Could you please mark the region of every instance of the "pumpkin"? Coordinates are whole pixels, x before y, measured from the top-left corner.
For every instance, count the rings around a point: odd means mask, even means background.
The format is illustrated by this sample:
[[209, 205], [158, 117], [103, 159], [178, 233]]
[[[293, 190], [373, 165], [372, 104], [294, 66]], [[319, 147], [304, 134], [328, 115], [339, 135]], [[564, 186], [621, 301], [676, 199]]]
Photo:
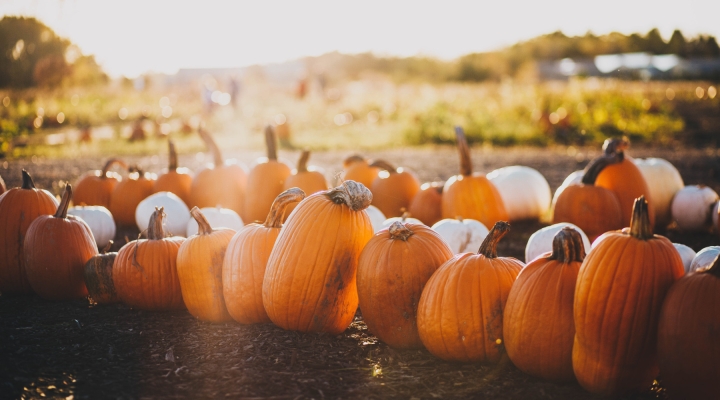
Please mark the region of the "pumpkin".
[[363, 210], [371, 203], [372, 195], [366, 187], [354, 181], [344, 181], [342, 185], [330, 190], [310, 195], [298, 205], [282, 229], [269, 258], [263, 284], [263, 303], [269, 317], [274, 324], [284, 329], [308, 332], [325, 332], [337, 335], [344, 331], [353, 320], [358, 304], [356, 277], [358, 258], [361, 251], [373, 234], [370, 219]]
[[[218, 228], [222, 227], [231, 229], [237, 232], [239, 230], [244, 226], [244, 224], [240, 216], [234, 211], [230, 209], [217, 207], [208, 207], [200, 209], [200, 210], [205, 218], [211, 226]], [[186, 237], [189, 237], [197, 233], [199, 227], [197, 222], [194, 218], [190, 218], [186, 227]]]
[[275, 134], [272, 126], [268, 125], [265, 129], [265, 136], [267, 148], [267, 158], [260, 159], [256, 165], [252, 168], [248, 176], [247, 190], [245, 200], [244, 214], [242, 214], [243, 220], [248, 222], [263, 221], [269, 212], [273, 201], [284, 189], [285, 180], [291, 175], [291, 170], [285, 163], [278, 161], [277, 154], [277, 146]]
[[66, 213], [72, 197], [72, 186], [67, 184], [62, 199], [54, 215], [40, 215], [29, 225], [23, 246], [27, 279], [34, 292], [42, 298], [49, 300], [65, 300], [82, 298], [88, 295], [84, 275], [85, 265], [90, 258], [97, 255], [98, 251], [92, 232], [86, 223], [80, 219]]
[[572, 350], [575, 332], [573, 314], [574, 293], [579, 269], [586, 255], [582, 235], [572, 227], [565, 227], [555, 235], [552, 245], [552, 253], [546, 253], [530, 262], [518, 276], [510, 291], [503, 315], [503, 330], [506, 351], [511, 361], [522, 371], [534, 376], [554, 381], [573, 381]]
[[191, 192], [193, 177], [189, 169], [185, 168], [178, 168], [178, 159], [174, 144], [172, 140], [168, 140], [169, 154], [169, 162], [167, 171], [159, 175], [154, 184], [153, 192], [170, 192], [176, 195], [188, 206], [191, 200], [190, 196]]
[[498, 257], [496, 249], [498, 241], [509, 231], [510, 226], [507, 222], [499, 221], [494, 226], [482, 244], [477, 254], [465, 253], [456, 255], [439, 267], [425, 285], [418, 306], [417, 320], [418, 332], [423, 343], [431, 354], [448, 361], [481, 362], [498, 363], [504, 353], [503, 318], [503, 310], [512, 285], [524, 264], [518, 260], [510, 257]]
[[198, 132], [214, 156], [214, 161], [213, 165], [198, 171], [192, 181], [189, 207], [197, 206], [201, 208], [218, 206], [231, 209], [242, 216], [244, 207], [247, 182], [247, 175], [246, 168], [234, 160], [224, 160], [218, 146], [210, 134], [201, 127]]
[[432, 229], [437, 232], [450, 247], [454, 255], [468, 252], [473, 252], [480, 247], [490, 231], [480, 221], [469, 219], [457, 218], [459, 219], [443, 219], [432, 226]]
[[0, 196], [3, 193], [7, 190], [6, 185], [4, 181], [0, 175]]
[[709, 246], [700, 250], [695, 256], [692, 260], [689, 267], [686, 271], [688, 273], [692, 272], [706, 269], [712, 266], [715, 260], [720, 254], [720, 246]]
[[158, 207], [162, 208], [167, 217], [162, 219], [165, 221], [165, 229], [170, 236], [184, 236], [190, 219], [190, 214], [186, 205], [180, 197], [170, 192], [158, 192], [147, 197], [140, 202], [137, 207], [135, 213], [135, 220], [137, 225], [141, 232], [149, 228], [152, 214], [154, 214]]
[[691, 272], [690, 268], [694, 259], [696, 256], [696, 252], [691, 248], [683, 244], [673, 243], [673, 245], [678, 252], [681, 257], [686, 274]]
[[589, 252], [591, 248], [591, 243], [585, 233], [578, 227], [570, 223], [558, 223], [540, 229], [532, 234], [527, 241], [525, 251], [525, 262], [529, 263], [537, 257], [545, 253], [553, 250], [553, 246], [554, 238], [558, 232], [567, 227], [570, 227], [579, 233], [583, 241], [585, 253]]
[[[318, 168], [307, 165], [310, 155], [310, 150], [303, 150], [298, 161], [297, 167], [285, 181], [283, 188], [285, 190], [295, 187], [299, 188], [308, 195], [328, 189], [328, 185], [322, 171]], [[285, 218], [294, 210], [296, 204], [293, 202], [286, 207]]]
[[90, 258], [86, 263], [84, 267], [84, 273], [85, 283], [88, 293], [92, 300], [99, 304], [110, 304], [119, 302], [119, 298], [115, 289], [113, 278], [113, 265], [118, 252], [108, 252], [114, 242], [111, 239], [101, 253]]
[[102, 206], [76, 206], [68, 209], [68, 214], [81, 218], [90, 228], [96, 242], [96, 246], [100, 249], [105, 247], [115, 238], [116, 230], [116, 225], [112, 216], [108, 209]]
[[373, 182], [377, 177], [382, 168], [374, 166], [370, 166], [372, 162], [358, 154], [350, 156], [344, 160], [343, 167], [342, 180], [352, 180], [362, 184], [367, 188], [371, 188]]
[[501, 196], [494, 184], [483, 174], [472, 172], [472, 164], [470, 150], [464, 132], [461, 127], [455, 127], [460, 159], [460, 174], [452, 177], [446, 181], [443, 191], [442, 202], [442, 215], [444, 219], [453, 218], [473, 219], [481, 222], [486, 226], [492, 226], [498, 221], [508, 221], [508, 215]]
[[156, 207], [154, 212], [150, 215], [147, 231], [147, 239], [140, 239], [129, 242], [120, 249], [116, 258], [113, 268], [113, 280], [118, 296], [122, 302], [132, 307], [147, 310], [163, 310], [182, 309], [184, 304], [180, 286], [177, 262], [179, 249], [185, 239], [177, 236], [167, 238], [163, 226], [164, 220], [166, 216], [162, 207]]
[[430, 182], [421, 184], [420, 190], [414, 197], [409, 205], [408, 212], [427, 226], [431, 226], [442, 219], [442, 194], [444, 182]]
[[573, 348], [573, 369], [579, 384], [590, 392], [615, 396], [649, 389], [658, 373], [656, 358], [656, 346], [658, 321], [663, 300], [671, 285], [684, 274], [682, 260], [670, 241], [661, 235], [653, 235], [649, 219], [648, 202], [642, 196], [635, 201], [630, 228], [604, 234], [597, 240], [581, 266], [577, 282], [574, 304], [574, 313], [576, 333]]
[[115, 166], [118, 166], [127, 171], [128, 166], [124, 161], [114, 158], [107, 161], [102, 170], [97, 170], [91, 171], [80, 177], [74, 186], [73, 204], [77, 205], [100, 206], [109, 208], [112, 193], [115, 187], [123, 179], [120, 175], [109, 170]]
[[697, 232], [710, 228], [713, 219], [711, 215], [714, 205], [719, 199], [718, 194], [711, 188], [704, 185], [689, 185], [677, 191], [672, 201], [671, 210], [672, 218], [676, 222], [679, 229], [686, 232]]
[[[630, 146], [626, 138], [615, 138], [606, 140], [603, 146], [605, 157], [615, 157], [617, 161], [607, 165], [596, 175], [595, 185], [612, 191], [618, 196], [622, 214], [621, 226], [628, 226], [632, 215], [632, 210], [635, 199], [642, 196], [649, 202], [649, 220], [651, 228], [655, 226], [655, 218], [654, 203], [646, 181], [632, 158], [625, 154], [625, 150]], [[588, 235], [592, 237], [591, 233], [585, 230]]]
[[414, 173], [406, 169], [400, 168], [396, 168], [391, 164], [382, 160], [376, 160], [370, 166], [381, 168], [381, 171], [374, 180], [370, 188], [372, 193], [372, 204], [382, 211], [385, 216], [390, 217], [400, 217], [409, 206], [414, 197], [420, 189], [420, 182]]
[[231, 228], [214, 228], [209, 224], [200, 210], [195, 206], [190, 212], [192, 216], [198, 223], [198, 233], [189, 237], [180, 247], [177, 258], [177, 270], [184, 302], [190, 314], [201, 320], [216, 322], [228, 321], [232, 319], [227, 310], [223, 296], [222, 277], [223, 260], [229, 243], [235, 233]]
[[155, 176], [144, 172], [134, 167], [130, 167], [131, 172], [128, 177], [117, 184], [111, 194], [109, 210], [113, 216], [117, 225], [121, 227], [132, 227], [136, 226], [136, 220], [135, 215], [137, 207], [141, 201], [152, 194], [155, 180]]
[[41, 215], [50, 215], [56, 212], [58, 203], [54, 196], [46, 190], [36, 189], [33, 180], [26, 170], [22, 170], [23, 182], [20, 188], [11, 188], [0, 196], [0, 292], [4, 295], [33, 293], [26, 276], [23, 249], [27, 231], [32, 222]]
[[715, 202], [712, 208], [711, 214], [712, 226], [716, 233], [720, 233], [720, 201], [716, 202]]
[[720, 388], [720, 348], [717, 344], [717, 332], [720, 332], [720, 310], [717, 306], [720, 302], [720, 262], [716, 258], [709, 269], [690, 274], [682, 278], [671, 287], [663, 304], [658, 327], [658, 360], [663, 386], [667, 388], [668, 394], [676, 399], [716, 399]]
[[573, 184], [582, 184], [582, 179], [585, 173], [585, 170], [577, 170], [568, 175], [562, 183], [556, 190], [553, 197], [551, 204], [551, 209], [554, 209], [558, 196], [565, 190], [565, 188]]
[[229, 314], [236, 321], [243, 324], [250, 324], [271, 322], [263, 306], [262, 292], [263, 280], [268, 260], [282, 226], [283, 219], [289, 205], [296, 203], [305, 198], [305, 193], [298, 187], [288, 189], [280, 194], [273, 203], [269, 214], [263, 224], [248, 224], [235, 234], [228, 245], [223, 263], [222, 287], [226, 306]]
[[663, 228], [665, 227], [672, 221], [671, 208], [672, 201], [675, 193], [685, 186], [682, 178], [678, 170], [668, 161], [661, 158], [648, 158], [646, 159], [634, 159], [635, 164], [639, 169], [645, 180], [649, 189], [655, 212], [656, 225]]
[[425, 284], [437, 268], [453, 256], [452, 251], [437, 233], [421, 223], [395, 221], [389, 228], [374, 235], [361, 252], [358, 263], [357, 281], [359, 304], [363, 318], [370, 332], [391, 347], [402, 349], [423, 348], [418, 332], [416, 319], [417, 306]]
[[618, 162], [619, 156], [614, 154], [607, 156], [599, 157], [591, 162], [587, 167], [580, 184], [572, 184], [567, 186], [557, 197], [555, 201], [552, 220], [554, 224], [563, 222], [570, 223], [580, 228], [589, 238], [593, 242], [597, 237], [606, 232], [623, 228], [623, 218], [622, 209], [619, 198], [615, 192], [597, 185], [596, 180], [599, 173], [610, 165]]
[[377, 207], [370, 205], [364, 210], [368, 215], [370, 219], [373, 228], [373, 232], [377, 232], [383, 228], [383, 224], [387, 219], [383, 213]]
[[486, 175], [487, 179], [496, 187], [501, 197], [510, 220], [537, 220], [542, 218], [550, 208], [552, 196], [549, 184], [542, 174], [535, 169], [525, 166], [509, 166], [494, 170]]
[[410, 217], [410, 213], [404, 211], [401, 217], [394, 217], [386, 219], [382, 224], [380, 230], [383, 229], [389, 228], [393, 223], [397, 222], [417, 224], [423, 224], [419, 219]]

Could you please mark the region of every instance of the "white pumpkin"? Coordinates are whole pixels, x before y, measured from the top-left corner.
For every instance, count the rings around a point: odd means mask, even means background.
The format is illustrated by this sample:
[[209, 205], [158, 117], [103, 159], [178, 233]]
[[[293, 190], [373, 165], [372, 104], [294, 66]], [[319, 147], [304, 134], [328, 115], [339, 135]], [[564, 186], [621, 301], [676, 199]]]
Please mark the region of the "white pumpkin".
[[[220, 207], [207, 207], [200, 210], [213, 228], [225, 227], [238, 231], [244, 226], [244, 223], [239, 215], [234, 210]], [[186, 225], [185, 231], [188, 238], [189, 237], [198, 233], [198, 226], [197, 222], [194, 218], [190, 218]]]
[[467, 253], [477, 253], [483, 241], [489, 232], [486, 226], [479, 221], [471, 219], [444, 219], [434, 224], [431, 228], [440, 235], [443, 239], [450, 247], [454, 254]]
[[410, 217], [393, 217], [385, 220], [382, 224], [380, 229], [379, 230], [385, 229], [390, 227], [394, 222], [399, 221], [403, 223], [408, 223], [419, 224], [424, 225], [423, 222], [418, 219]]
[[679, 172], [669, 161], [659, 158], [649, 158], [645, 159], [632, 159], [640, 170], [648, 186], [650, 193], [650, 198], [655, 211], [656, 221], [656, 225], [665, 227], [672, 221], [671, 206], [674, 195], [685, 186], [682, 178]]
[[586, 234], [578, 227], [572, 223], [560, 222], [543, 228], [533, 233], [528, 240], [525, 251], [525, 260], [526, 264], [543, 254], [547, 252], [552, 252], [553, 248], [553, 240], [556, 234], [565, 227], [570, 227], [578, 231], [581, 235], [586, 254], [591, 250], [591, 244]]
[[683, 244], [673, 243], [674, 246], [680, 255], [683, 262], [684, 269], [686, 274], [690, 272], [690, 268], [693, 260], [696, 256], [696, 252], [691, 248]]
[[68, 209], [68, 214], [79, 217], [86, 222], [92, 232], [99, 249], [103, 249], [115, 237], [116, 231], [116, 225], [112, 216], [108, 209], [102, 206], [76, 206]]
[[141, 232], [147, 230], [150, 218], [156, 207], [163, 207], [166, 218], [164, 219], [166, 232], [172, 236], [183, 236], [185, 232], [188, 221], [191, 219], [188, 207], [185, 204], [178, 196], [170, 192], [158, 192], [147, 197], [138, 204], [135, 214], [136, 223]]
[[387, 218], [376, 206], [370, 205], [364, 210], [370, 218], [374, 233], [383, 229], [383, 224]]
[[714, 262], [719, 255], [720, 257], [720, 246], [710, 246], [702, 249], [698, 252], [692, 261], [688, 270], [685, 272], [688, 273], [704, 269], [710, 267]]
[[551, 190], [547, 181], [541, 173], [534, 169], [526, 166], [509, 166], [494, 170], [486, 175], [499, 191], [509, 217], [511, 221], [530, 219], [539, 219], [544, 216], [550, 207], [552, 196]]
[[718, 232], [720, 232], [720, 227], [718, 224], [719, 215], [720, 209], [719, 211], [720, 202], [715, 202], [714, 204], [711, 212], [712, 216], [712, 225], [714, 229]]
[[715, 202], [718, 202], [718, 194], [712, 189], [703, 185], [689, 185], [677, 191], [672, 201], [671, 211], [673, 220], [675, 220], [680, 230], [689, 232], [700, 231], [706, 229], [710, 226], [712, 219], [710, 215]]

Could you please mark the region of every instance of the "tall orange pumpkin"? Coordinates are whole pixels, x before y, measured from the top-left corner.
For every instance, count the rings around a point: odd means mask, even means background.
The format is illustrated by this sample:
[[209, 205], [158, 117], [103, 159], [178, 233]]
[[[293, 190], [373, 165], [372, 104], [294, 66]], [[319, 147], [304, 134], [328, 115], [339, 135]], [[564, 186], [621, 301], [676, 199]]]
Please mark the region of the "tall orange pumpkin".
[[265, 134], [267, 150], [267, 158], [259, 160], [257, 164], [252, 168], [248, 176], [247, 191], [245, 199], [245, 204], [244, 213], [242, 216], [243, 221], [251, 222], [264, 220], [269, 212], [273, 201], [284, 189], [285, 180], [291, 175], [291, 170], [285, 163], [278, 161], [277, 154], [277, 143], [273, 127], [269, 125], [265, 129]]
[[109, 208], [112, 193], [115, 187], [123, 179], [120, 175], [109, 170], [115, 166], [118, 166], [127, 171], [128, 166], [124, 161], [114, 158], [107, 161], [102, 170], [97, 170], [91, 171], [79, 178], [74, 186], [73, 203], [76, 205], [101, 206]]
[[41, 215], [34, 220], [27, 231], [23, 248], [27, 278], [34, 292], [44, 299], [51, 300], [65, 300], [82, 298], [88, 295], [84, 277], [85, 263], [98, 254], [96, 243], [90, 228], [83, 220], [66, 213], [72, 196], [72, 186], [67, 184], [62, 199], [54, 215]]
[[575, 333], [573, 310], [574, 295], [578, 272], [585, 255], [585, 251], [582, 238], [574, 228], [566, 227], [554, 236], [552, 253], [547, 253], [530, 262], [521, 272], [512, 287], [505, 307], [503, 332], [505, 339], [505, 347], [511, 361], [521, 370], [531, 375], [554, 381], [571, 381], [575, 379], [572, 364], [572, 350]]
[[[310, 155], [310, 150], [303, 150], [298, 161], [297, 167], [287, 179], [284, 184], [284, 190], [296, 187], [301, 189], [304, 193], [308, 195], [328, 189], [328, 185], [322, 172], [316, 168], [307, 166]], [[294, 210], [296, 204], [292, 203], [287, 206], [285, 218]]]
[[144, 172], [134, 167], [130, 167], [131, 172], [128, 177], [117, 184], [112, 192], [110, 202], [109, 210], [118, 226], [129, 227], [136, 226], [135, 212], [138, 205], [144, 199], [152, 194], [155, 181], [155, 176]]
[[186, 205], [190, 205], [190, 195], [193, 177], [188, 168], [178, 168], [178, 161], [175, 146], [172, 140], [168, 140], [169, 154], [169, 158], [168, 171], [158, 176], [157, 180], [155, 181], [153, 191], [158, 192], [166, 191], [176, 194]]
[[456, 255], [441, 266], [431, 277], [423, 290], [418, 307], [417, 321], [420, 338], [429, 352], [438, 357], [448, 361], [483, 362], [498, 363], [504, 353], [503, 312], [511, 287], [524, 265], [521, 261], [510, 257], [498, 257], [496, 248], [499, 241], [509, 230], [510, 226], [507, 222], [499, 221], [494, 226], [481, 245], [478, 254], [464, 253]]
[[359, 259], [357, 275], [359, 306], [369, 331], [391, 347], [406, 349], [423, 347], [417, 329], [417, 307], [423, 288], [430, 277], [439, 267], [453, 256], [453, 252], [437, 233], [425, 225], [396, 221], [387, 229], [382, 230], [373, 236], [364, 248]]
[[488, 180], [484, 174], [472, 172], [472, 164], [470, 150], [464, 132], [461, 127], [456, 127], [456, 134], [460, 158], [460, 174], [452, 177], [446, 181], [443, 191], [442, 202], [442, 218], [453, 219], [460, 217], [464, 219], [472, 219], [477, 220], [487, 226], [493, 226], [495, 222], [508, 220], [508, 215], [499, 192], [492, 182]]
[[302, 331], [325, 332], [336, 334], [343, 332], [353, 320], [358, 304], [356, 276], [358, 258], [362, 249], [372, 236], [373, 231], [369, 216], [363, 210], [370, 205], [372, 194], [363, 185], [353, 181], [345, 181], [341, 186], [309, 196], [299, 204], [283, 228], [270, 255], [263, 283], [263, 304], [272, 322], [283, 329]]
[[350, 156], [343, 161], [343, 167], [342, 180], [352, 180], [362, 184], [368, 188], [371, 188], [373, 182], [381, 170], [379, 167], [371, 166], [371, 162], [367, 159], [359, 154], [355, 154]]
[[374, 180], [370, 188], [373, 196], [372, 204], [380, 210], [387, 218], [396, 217], [400, 217], [409, 207], [412, 200], [420, 190], [420, 182], [415, 174], [409, 170], [402, 168], [396, 168], [391, 164], [383, 160], [376, 160], [370, 166], [381, 168], [381, 171]]
[[113, 267], [113, 280], [116, 292], [121, 301], [135, 308], [149, 310], [167, 310], [184, 308], [184, 306], [177, 269], [177, 262], [178, 250], [185, 239], [181, 237], [167, 237], [163, 228], [165, 215], [163, 207], [156, 207], [150, 218], [147, 233], [147, 239], [138, 239], [125, 244], [118, 252]]
[[27, 278], [25, 268], [25, 259], [22, 252], [27, 231], [31, 223], [38, 217], [42, 215], [52, 215], [56, 211], [58, 203], [54, 196], [48, 191], [36, 188], [30, 175], [24, 170], [22, 171], [23, 183], [20, 188], [11, 188], [0, 196], [0, 291], [3, 295], [16, 294], [28, 294], [33, 292]]
[[194, 207], [190, 212], [198, 224], [198, 234], [191, 236], [185, 240], [179, 248], [177, 262], [177, 270], [184, 302], [190, 313], [198, 319], [216, 322], [232, 320], [226, 308], [223, 294], [222, 279], [223, 260], [229, 243], [235, 233], [233, 229], [223, 228], [213, 229], [198, 208]]
[[650, 225], [646, 200], [642, 196], [635, 201], [630, 228], [606, 233], [599, 237], [580, 268], [574, 300], [574, 314], [576, 333], [573, 348], [573, 368], [578, 382], [586, 389], [592, 392], [615, 396], [649, 389], [659, 372], [656, 357], [657, 330], [662, 303], [672, 284], [683, 275], [684, 271], [682, 260], [671, 242], [663, 236], [653, 235]]
[[289, 205], [300, 201], [305, 198], [305, 194], [300, 188], [291, 188], [278, 195], [272, 206], [269, 214], [263, 224], [249, 224], [245, 226], [234, 235], [228, 246], [223, 263], [223, 293], [228, 312], [235, 321], [245, 324], [265, 323], [270, 322], [262, 302], [262, 289], [265, 272], [269, 257], [281, 229], [285, 214]]

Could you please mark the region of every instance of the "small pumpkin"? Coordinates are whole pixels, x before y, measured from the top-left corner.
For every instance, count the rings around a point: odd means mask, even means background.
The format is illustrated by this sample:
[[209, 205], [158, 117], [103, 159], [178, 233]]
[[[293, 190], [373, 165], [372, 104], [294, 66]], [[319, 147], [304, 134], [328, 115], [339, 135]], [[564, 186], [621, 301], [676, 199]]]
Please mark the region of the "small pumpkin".
[[450, 247], [454, 254], [473, 252], [480, 247], [490, 231], [480, 221], [469, 219], [456, 218], [458, 219], [443, 219], [432, 226], [432, 229], [437, 232]]
[[[308, 195], [318, 192], [327, 190], [328, 186], [323, 172], [317, 167], [307, 165], [310, 155], [310, 150], [303, 150], [298, 161], [297, 167], [286, 180], [283, 187], [286, 190], [295, 187], [299, 188]], [[296, 205], [294, 202], [287, 206], [285, 218], [293, 211]]]
[[188, 223], [191, 218], [187, 207], [180, 197], [170, 192], [159, 192], [151, 195], [142, 200], [138, 205], [135, 212], [135, 220], [137, 225], [141, 232], [149, 228], [149, 223], [152, 215], [160, 206], [167, 217], [162, 219], [165, 223], [165, 229], [170, 236], [184, 236]]
[[580, 234], [584, 245], [585, 254], [591, 250], [591, 243], [585, 233], [578, 227], [570, 223], [563, 223], [565, 222], [555, 224], [542, 228], [535, 232], [529, 237], [525, 250], [525, 262], [528, 263], [544, 253], [552, 251], [553, 247], [554, 237], [562, 230], [567, 227], [570, 227]]
[[414, 173], [404, 168], [396, 168], [391, 164], [383, 160], [376, 160], [370, 166], [381, 168], [381, 171], [375, 179], [370, 187], [372, 194], [372, 204], [382, 211], [385, 216], [390, 217], [400, 217], [409, 206], [412, 200], [420, 189], [420, 182]]
[[78, 217], [88, 224], [92, 232], [98, 248], [103, 248], [115, 238], [116, 230], [116, 225], [112, 216], [108, 209], [102, 206], [75, 206], [68, 209], [68, 214]]
[[131, 172], [127, 178], [117, 184], [111, 195], [109, 210], [113, 216], [117, 226], [124, 227], [132, 227], [136, 226], [136, 222], [135, 215], [137, 207], [141, 201], [152, 194], [155, 180], [155, 175], [146, 173], [136, 167], [130, 167]]
[[118, 253], [109, 251], [113, 243], [111, 239], [101, 253], [90, 258], [85, 265], [84, 270], [85, 285], [92, 300], [99, 304], [110, 304], [119, 302], [120, 300], [115, 289], [113, 278], [113, 265]]
[[73, 203], [76, 205], [101, 206], [109, 209], [112, 192], [117, 185], [123, 178], [118, 174], [110, 170], [117, 165], [124, 170], [128, 170], [128, 165], [123, 161], [116, 158], [112, 158], [106, 162], [102, 169], [88, 172], [79, 178], [74, 187]]
[[169, 162], [167, 171], [160, 174], [154, 184], [153, 192], [170, 192], [176, 195], [188, 206], [191, 200], [190, 198], [193, 176], [188, 168], [178, 168], [178, 159], [175, 146], [172, 140], [168, 140], [169, 154]]
[[552, 196], [549, 184], [543, 175], [538, 171], [530, 167], [517, 165], [500, 168], [490, 172], [486, 177], [497, 189], [502, 199], [510, 221], [523, 220], [538, 220], [545, 216], [551, 205]]
[[263, 221], [269, 212], [273, 201], [284, 189], [285, 182], [291, 174], [291, 169], [284, 163], [279, 161], [277, 155], [277, 142], [274, 130], [269, 124], [265, 129], [265, 135], [267, 150], [267, 158], [261, 158], [258, 162], [251, 170], [248, 176], [244, 213], [242, 214], [243, 220], [248, 222]]
[[673, 245], [680, 255], [684, 266], [685, 272], [687, 274], [692, 271], [690, 269], [693, 261], [696, 256], [696, 252], [691, 248], [683, 244], [673, 243]]
[[371, 188], [373, 182], [377, 177], [382, 168], [374, 166], [371, 166], [372, 162], [361, 155], [355, 154], [350, 156], [343, 161], [343, 167], [342, 180], [352, 180], [361, 183], [367, 188]]
[[690, 265], [686, 271], [688, 273], [692, 272], [706, 269], [712, 266], [715, 260], [720, 254], [720, 246], [709, 246], [700, 250], [693, 258]]
[[647, 183], [654, 205], [656, 224], [660, 227], [665, 227], [672, 221], [671, 206], [674, 195], [685, 186], [682, 178], [678, 170], [667, 160], [660, 158], [648, 158], [644, 159], [634, 159], [635, 164], [639, 169], [644, 178]]
[[712, 214], [713, 207], [720, 197], [713, 189], [704, 185], [689, 185], [677, 191], [672, 201], [671, 210], [672, 218], [676, 222], [679, 229], [686, 232], [696, 232], [705, 230], [710, 228], [712, 223]]
[[421, 184], [420, 190], [414, 197], [409, 205], [408, 212], [427, 226], [431, 226], [442, 219], [442, 194], [444, 182], [430, 182]]

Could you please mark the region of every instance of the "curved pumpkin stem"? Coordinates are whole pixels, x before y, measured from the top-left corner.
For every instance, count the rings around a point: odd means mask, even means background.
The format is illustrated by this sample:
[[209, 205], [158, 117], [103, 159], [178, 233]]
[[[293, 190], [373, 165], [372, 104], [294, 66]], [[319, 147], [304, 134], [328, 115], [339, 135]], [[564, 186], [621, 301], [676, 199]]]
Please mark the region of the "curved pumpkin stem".
[[160, 240], [165, 238], [165, 232], [163, 226], [164, 218], [167, 216], [164, 212], [164, 207], [155, 207], [155, 211], [151, 214], [148, 226], [147, 234], [148, 240]]
[[306, 172], [308, 171], [307, 166], [309, 159], [310, 155], [310, 151], [306, 149], [304, 150], [303, 150], [297, 164], [297, 173]]
[[457, 144], [460, 158], [460, 172], [462, 176], [468, 176], [472, 175], [472, 164], [470, 151], [464, 131], [462, 127], [456, 125], [455, 130], [457, 140]]
[[302, 201], [306, 196], [305, 192], [302, 189], [294, 187], [284, 191], [276, 197], [271, 206], [271, 209], [263, 225], [268, 228], [282, 228], [282, 223], [286, 209], [289, 204]]
[[399, 221], [394, 221], [391, 225], [388, 230], [389, 230], [390, 238], [393, 239], [397, 239], [407, 241], [409, 237], [415, 233], [406, 227], [404, 223]]
[[622, 162], [624, 158], [624, 152], [629, 146], [629, 141], [627, 137], [623, 136], [622, 138], [611, 138], [604, 141], [602, 149], [603, 149], [605, 155], [617, 154]]
[[720, 278], [720, 255], [718, 255], [715, 259], [712, 265], [704, 272], [709, 273], [718, 278]]
[[203, 128], [199, 128], [198, 132], [202, 139], [205, 143], [209, 150], [213, 153], [214, 161], [213, 163], [215, 167], [223, 166], [224, 162], [220, 149], [215, 141], [212, 136]]
[[206, 235], [212, 233], [213, 229], [207, 220], [204, 215], [196, 205], [190, 211], [191, 216], [197, 221], [198, 225], [198, 235]]
[[113, 240], [109, 240], [107, 245], [102, 249], [101, 253], [104, 254], [108, 253], [109, 252], [111, 248], [114, 243], [114, 241]]
[[478, 254], [483, 255], [488, 258], [497, 258], [497, 246], [499, 242], [510, 230], [510, 223], [503, 221], [497, 221], [486, 237], [482, 243], [478, 252]]
[[372, 167], [376, 167], [381, 169], [387, 171], [392, 174], [397, 172], [397, 168], [395, 166], [388, 162], [384, 160], [379, 159], [374, 161], [368, 166]]
[[168, 159], [169, 157], [168, 171], [171, 172], [176, 171], [178, 167], [178, 162], [176, 149], [173, 141], [169, 139], [168, 142], [169, 154]]
[[128, 167], [127, 163], [120, 159], [116, 158], [110, 158], [105, 164], [102, 169], [100, 178], [103, 179], [107, 178], [107, 175], [109, 171], [114, 165], [118, 165], [122, 168], [128, 171]]
[[436, 190], [438, 194], [442, 194], [445, 182], [439, 181], [435, 181], [437, 182], [427, 182], [422, 184], [421, 186], [421, 190], [427, 190], [431, 189]]
[[372, 203], [372, 194], [370, 190], [361, 183], [350, 180], [349, 181], [345, 181], [339, 186], [333, 189], [328, 190], [324, 194], [330, 198], [334, 203], [347, 205], [351, 210], [356, 211], [364, 210], [366, 208]]
[[594, 159], [586, 166], [584, 174], [581, 180], [582, 183], [586, 185], [594, 185], [597, 177], [603, 169], [610, 165], [622, 162], [624, 158], [622, 152], [616, 153], [605, 154]]
[[353, 164], [357, 162], [367, 162], [367, 159], [361, 155], [357, 154], [353, 154], [345, 159], [343, 162], [343, 167], [346, 168]]
[[578, 231], [571, 227], [565, 227], [554, 236], [553, 243], [553, 251], [551, 255], [548, 259], [552, 260], [556, 260], [563, 263], [582, 262], [586, 255], [582, 237]]
[[23, 182], [21, 188], [24, 189], [35, 189], [35, 185], [33, 180], [29, 173], [24, 169], [22, 171], [22, 176]]
[[69, 184], [67, 184], [60, 203], [54, 216], [55, 218], [59, 218], [66, 219], [67, 217], [67, 213], [70, 201], [72, 197], [72, 186]]
[[275, 131], [271, 124], [265, 127], [265, 137], [267, 149], [267, 159], [273, 161], [277, 160], [277, 143], [276, 138]]
[[630, 223], [630, 234], [631, 236], [641, 240], [647, 240], [653, 238], [653, 231], [649, 220], [648, 203], [644, 196], [641, 196], [635, 200]]

